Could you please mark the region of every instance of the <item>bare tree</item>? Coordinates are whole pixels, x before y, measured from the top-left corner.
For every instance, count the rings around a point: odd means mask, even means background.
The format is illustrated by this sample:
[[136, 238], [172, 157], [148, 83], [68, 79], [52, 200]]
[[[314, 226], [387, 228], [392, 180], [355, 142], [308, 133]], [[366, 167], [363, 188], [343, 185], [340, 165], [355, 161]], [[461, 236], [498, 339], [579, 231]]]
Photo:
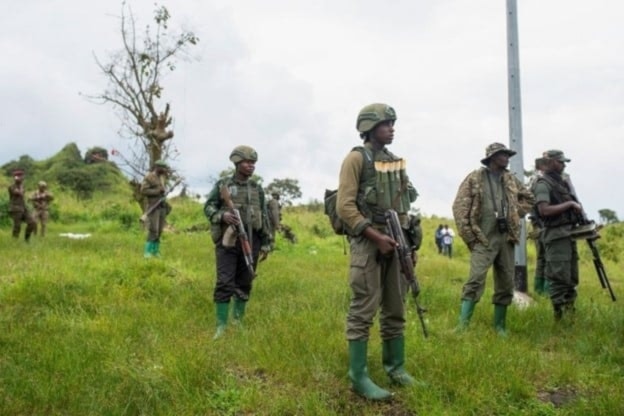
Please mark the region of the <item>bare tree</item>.
[[133, 186], [137, 186], [142, 176], [152, 167], [154, 162], [160, 159], [167, 160], [172, 156], [171, 141], [173, 137], [171, 107], [169, 103], [160, 104], [163, 90], [162, 81], [166, 73], [176, 70], [176, 58], [185, 57], [190, 46], [196, 45], [199, 40], [193, 32], [183, 31], [177, 34], [169, 34], [168, 29], [170, 14], [166, 7], [155, 5], [153, 20], [156, 26], [147, 25], [142, 36], [137, 33], [136, 20], [130, 7], [124, 0], [120, 20], [120, 31], [123, 48], [110, 56], [106, 64], [95, 56], [96, 63], [108, 80], [109, 85], [102, 94], [88, 97], [98, 103], [113, 105], [121, 121], [120, 136], [134, 141], [130, 147], [131, 156], [123, 158], [123, 163], [131, 173]]

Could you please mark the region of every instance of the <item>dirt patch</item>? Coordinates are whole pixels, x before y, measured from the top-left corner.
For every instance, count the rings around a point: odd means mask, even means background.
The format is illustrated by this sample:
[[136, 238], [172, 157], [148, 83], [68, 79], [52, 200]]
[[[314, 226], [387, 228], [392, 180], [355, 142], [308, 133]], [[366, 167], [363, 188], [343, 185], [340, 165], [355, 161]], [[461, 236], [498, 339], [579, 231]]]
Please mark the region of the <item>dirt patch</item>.
[[574, 400], [578, 397], [578, 392], [574, 388], [570, 387], [562, 387], [553, 389], [538, 391], [537, 395], [538, 399], [544, 402], [548, 403], [552, 403], [554, 407], [558, 408], [562, 407], [567, 404]]

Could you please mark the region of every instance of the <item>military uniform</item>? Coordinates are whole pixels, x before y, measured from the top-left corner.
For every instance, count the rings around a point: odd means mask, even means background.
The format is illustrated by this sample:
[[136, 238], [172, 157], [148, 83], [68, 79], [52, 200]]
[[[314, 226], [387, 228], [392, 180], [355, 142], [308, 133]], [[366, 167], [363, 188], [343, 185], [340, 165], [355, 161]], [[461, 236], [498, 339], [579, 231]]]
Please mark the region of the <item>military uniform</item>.
[[[223, 197], [230, 198], [234, 208], [239, 211], [243, 226], [246, 231], [251, 247], [254, 271], [257, 265], [261, 252], [268, 253], [272, 243], [265, 202], [265, 196], [262, 187], [250, 178], [243, 180], [237, 179], [235, 176], [218, 181], [209, 194], [204, 206], [204, 213], [211, 225], [211, 236], [215, 244], [217, 277], [213, 297], [216, 306], [217, 322], [217, 331], [215, 338], [221, 337], [228, 321], [230, 299], [234, 297], [234, 318], [241, 322], [251, 293], [254, 276], [247, 267], [242, 245], [233, 227], [224, 221], [224, 214], [231, 211]], [[247, 146], [237, 146], [230, 156], [230, 160], [236, 164], [248, 160], [255, 162], [257, 158], [256, 151]]]
[[268, 215], [270, 222], [271, 228], [272, 240], [275, 241], [275, 237], [276, 231], [280, 230], [281, 222], [281, 206], [279, 202], [279, 193], [272, 193], [273, 198], [268, 202], [267, 207]]
[[[49, 217], [49, 204], [54, 198], [52, 193], [48, 192], [46, 182], [40, 181], [38, 185], [39, 189], [33, 193], [30, 199], [32, 201], [34, 208], [34, 221], [39, 224], [40, 231], [39, 233], [41, 237], [45, 236], [47, 224]], [[37, 233], [36, 228], [34, 233]]]
[[[578, 253], [576, 241], [571, 238], [571, 229], [578, 221], [578, 216], [570, 209], [557, 215], [541, 217], [544, 227], [542, 238], [545, 250], [545, 275], [550, 287], [550, 296], [556, 319], [560, 319], [566, 311], [573, 311], [577, 293], [576, 288], [579, 282]], [[570, 201], [577, 202], [573, 190], [562, 174], [552, 171], [548, 171], [537, 181], [534, 192], [536, 206], [545, 203], [549, 205], [556, 205]], [[546, 153], [546, 157], [557, 158], [563, 162], [570, 162], [561, 151], [553, 150]]]
[[170, 207], [164, 199], [166, 192], [165, 186], [166, 182], [166, 172], [169, 168], [165, 162], [160, 160], [155, 162], [154, 169], [145, 176], [140, 186], [140, 193], [145, 197], [144, 210], [146, 212], [155, 207], [146, 217], [147, 234], [144, 255], [147, 258], [160, 255], [160, 239], [166, 223], [166, 217], [170, 211]]
[[407, 285], [401, 274], [399, 261], [395, 252], [385, 255], [381, 254], [376, 243], [365, 235], [366, 228], [371, 227], [378, 233], [387, 235], [384, 213], [389, 209], [397, 211], [402, 225], [407, 228], [410, 203], [415, 201], [417, 194], [405, 173], [405, 161], [394, 155], [374, 137], [380, 123], [391, 123], [392, 129], [396, 118], [395, 110], [384, 104], [373, 104], [363, 108], [358, 116], [356, 127], [365, 140], [363, 146], [353, 149], [343, 161], [340, 173], [336, 207], [337, 213], [344, 223], [350, 235], [350, 275], [351, 299], [347, 320], [346, 337], [349, 343], [349, 374], [354, 390], [359, 394], [371, 400], [382, 400], [390, 397], [390, 393], [376, 385], [369, 378], [366, 365], [369, 334], [376, 312], [380, 309], [380, 329], [382, 341], [382, 364], [392, 382], [402, 385], [412, 384], [413, 380], [403, 367], [404, 361], [405, 297]]
[[29, 241], [31, 234], [36, 230], [36, 224], [25, 202], [23, 183], [23, 170], [19, 169], [13, 171], [15, 182], [8, 187], [9, 199], [9, 215], [13, 221], [12, 235], [14, 238], [18, 238], [21, 231], [21, 223], [26, 222], [25, 237], [25, 241]]
[[506, 309], [513, 299], [514, 253], [514, 246], [519, 240], [521, 219], [531, 208], [534, 196], [506, 168], [497, 173], [488, 167], [491, 158], [500, 152], [513, 156], [515, 152], [508, 149], [501, 143], [493, 143], [486, 148], [486, 157], [481, 162], [486, 166], [470, 173], [460, 185], [453, 204], [453, 213], [459, 235], [471, 250], [470, 275], [462, 290], [462, 307], [460, 313], [460, 328], [467, 327], [475, 306], [483, 294], [487, 272], [490, 267], [494, 266], [494, 293], [491, 301], [495, 306], [495, 328], [500, 334], [505, 332]]

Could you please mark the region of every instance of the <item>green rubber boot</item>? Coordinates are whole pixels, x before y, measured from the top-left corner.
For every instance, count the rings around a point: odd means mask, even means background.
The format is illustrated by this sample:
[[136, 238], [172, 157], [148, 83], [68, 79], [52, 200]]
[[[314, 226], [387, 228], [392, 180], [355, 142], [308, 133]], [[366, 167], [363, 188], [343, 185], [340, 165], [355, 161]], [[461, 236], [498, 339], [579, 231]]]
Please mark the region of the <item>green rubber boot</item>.
[[217, 329], [213, 338], [215, 340], [221, 337], [224, 333], [226, 329], [227, 325], [229, 310], [229, 302], [223, 302], [221, 303], [216, 303], [216, 311], [217, 325]]
[[152, 243], [151, 252], [154, 257], [160, 257], [160, 241], [153, 241]]
[[405, 342], [404, 335], [390, 340], [384, 340], [382, 346], [382, 360], [383, 366], [391, 381], [395, 384], [402, 386], [408, 386], [413, 385], [415, 381], [413, 377], [408, 374], [404, 368], [404, 348]]
[[506, 327], [506, 321], [507, 305], [503, 305], [495, 304], [494, 307], [494, 327], [499, 336], [507, 336]]
[[547, 293], [545, 289], [546, 282], [545, 278], [536, 276], [534, 280], [534, 289], [535, 293], [536, 293], [543, 296], [547, 294]]
[[244, 301], [236, 297], [234, 298], [233, 313], [233, 318], [236, 323], [242, 325], [243, 318], [245, 314], [245, 312], [247, 301]]
[[145, 244], [144, 249], [144, 258], [149, 258], [153, 257], [152, 246], [153, 242], [149, 241], [148, 240]]
[[457, 328], [458, 332], [467, 329], [468, 326], [476, 305], [476, 302], [472, 301], [473, 300], [462, 299], [460, 311], [459, 324]]
[[392, 393], [376, 385], [369, 377], [367, 367], [367, 340], [360, 340], [356, 341], [349, 341], [349, 370], [348, 374], [351, 381], [353, 390], [358, 394], [370, 400], [375, 401], [388, 400], [392, 397]]

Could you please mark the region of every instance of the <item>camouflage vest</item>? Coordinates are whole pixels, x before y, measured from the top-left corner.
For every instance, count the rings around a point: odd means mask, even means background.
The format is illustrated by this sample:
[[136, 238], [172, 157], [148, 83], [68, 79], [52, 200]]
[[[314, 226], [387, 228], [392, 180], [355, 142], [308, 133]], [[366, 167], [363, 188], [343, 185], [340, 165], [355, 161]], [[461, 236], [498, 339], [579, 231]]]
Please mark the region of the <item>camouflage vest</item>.
[[364, 160], [360, 181], [358, 197], [358, 209], [374, 223], [385, 223], [384, 214], [387, 209], [394, 209], [398, 213], [403, 223], [407, 221], [407, 213], [410, 209], [410, 205], [416, 198], [416, 190], [411, 186], [405, 171], [405, 160], [399, 158], [385, 148], [375, 152], [368, 148], [360, 146], [353, 149], [361, 152]]
[[[549, 190], [550, 198], [550, 202], [553, 204], [560, 204], [569, 201], [576, 201], [576, 199], [565, 182], [561, 179], [548, 174], [545, 174], [536, 181], [541, 182], [546, 184]], [[552, 228], [576, 223], [577, 218], [571, 209], [555, 216], [541, 217], [545, 227]]]
[[249, 180], [243, 184], [236, 182], [233, 178], [229, 178], [221, 185], [226, 185], [229, 191], [234, 207], [239, 210], [243, 222], [246, 227], [250, 225], [256, 231], [261, 230], [263, 225], [262, 218], [262, 206], [263, 192], [259, 186], [255, 181]]

